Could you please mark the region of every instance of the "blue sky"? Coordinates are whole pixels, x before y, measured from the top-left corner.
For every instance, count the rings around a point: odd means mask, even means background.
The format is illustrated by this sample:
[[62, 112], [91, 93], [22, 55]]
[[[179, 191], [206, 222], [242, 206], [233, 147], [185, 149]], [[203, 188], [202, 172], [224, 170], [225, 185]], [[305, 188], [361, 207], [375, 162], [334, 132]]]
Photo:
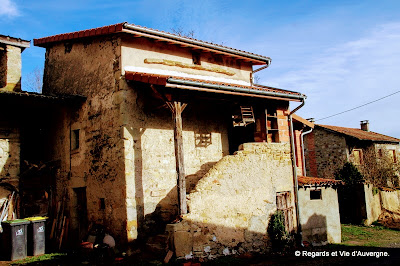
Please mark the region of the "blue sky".
[[[395, 0], [323, 1], [316, 0], [290, 1], [265, 0], [255, 1], [219, 1], [215, 0], [189, 1], [179, 0], [113, 1], [91, 0], [47, 1], [43, 0], [29, 1], [0, 0], [0, 34], [23, 38], [28, 40], [57, 34], [113, 24], [125, 21], [132, 23], [165, 31], [180, 28], [187, 32], [193, 30], [196, 38], [271, 57], [273, 62], [268, 69], [259, 72], [260, 83], [266, 85], [302, 92], [308, 96], [306, 105], [297, 113], [306, 118], [322, 118], [357, 106], [400, 90], [400, 1]], [[370, 120], [370, 130], [400, 138], [400, 92], [383, 100], [344, 114], [316, 122], [318, 123], [358, 128], [360, 120]], [[43, 67], [45, 49], [33, 46], [23, 52], [23, 79], [36, 68]]]

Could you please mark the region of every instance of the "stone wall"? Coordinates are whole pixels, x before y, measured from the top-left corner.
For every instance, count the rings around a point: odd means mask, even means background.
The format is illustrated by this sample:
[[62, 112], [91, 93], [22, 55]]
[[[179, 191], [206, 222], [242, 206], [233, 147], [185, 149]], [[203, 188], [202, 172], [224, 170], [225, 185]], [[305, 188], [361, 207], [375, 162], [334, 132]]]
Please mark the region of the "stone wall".
[[[132, 240], [140, 236], [164, 232], [165, 224], [175, 219], [177, 211], [176, 166], [175, 161], [173, 121], [171, 111], [165, 108], [157, 109], [150, 105], [151, 100], [144, 92], [152, 90], [147, 86], [142, 87], [138, 84], [127, 85], [118, 93], [121, 110], [121, 122], [123, 126], [123, 136], [125, 156], [125, 171], [127, 191], [126, 195], [128, 239]], [[228, 116], [221, 106], [209, 104], [205, 101], [198, 103], [189, 103], [182, 115], [183, 119], [183, 143], [186, 179], [187, 192], [194, 188], [197, 183], [212, 166], [224, 156], [229, 154], [228, 133]]]
[[[299, 204], [300, 220], [302, 232], [302, 239], [314, 245], [320, 245], [330, 243], [341, 243], [341, 230], [337, 189], [330, 187], [304, 187], [299, 189]], [[316, 189], [321, 190], [321, 199], [310, 200], [310, 191]]]
[[18, 183], [20, 171], [20, 141], [19, 130], [15, 128], [6, 128], [0, 127], [0, 179], [14, 185], [14, 186], [18, 187]]
[[[53, 143], [53, 159], [62, 161], [57, 183], [57, 198], [60, 199], [67, 187], [68, 210], [71, 218], [71, 229], [76, 231], [80, 227], [81, 238], [86, 229], [81, 216], [86, 214], [81, 208], [86, 203], [78, 201], [78, 194], [83, 193], [87, 200], [87, 217], [90, 222], [96, 222], [104, 225], [117, 239], [119, 243], [126, 241], [126, 210], [125, 203], [126, 189], [123, 139], [121, 137], [122, 128], [119, 120], [120, 106], [117, 100], [118, 96], [117, 92], [120, 74], [119, 70], [120, 48], [118, 38], [107, 37], [102, 39], [86, 39], [79, 43], [59, 43], [47, 48], [44, 76], [43, 94], [78, 94], [86, 96], [87, 100], [79, 110], [66, 110], [62, 113], [54, 126], [55, 128]], [[74, 150], [71, 146], [74, 129], [79, 131], [79, 148]]]
[[[333, 174], [335, 170], [343, 165], [343, 163], [347, 161], [349, 156], [346, 141], [344, 137], [317, 127], [313, 131], [313, 132], [305, 136], [305, 151], [307, 172], [314, 176], [315, 174], [315, 167], [317, 176], [323, 178], [334, 178]], [[315, 155], [316, 168], [313, 164], [313, 155]], [[314, 145], [310, 142], [314, 141]]]
[[21, 69], [22, 65], [21, 60], [21, 49], [22, 48], [10, 45], [4, 45], [4, 51], [0, 50], [0, 90], [13, 91], [21, 91]]
[[[194, 191], [190, 193], [188, 202], [189, 212], [181, 223], [168, 227], [174, 236], [176, 253], [178, 257], [192, 253], [197, 256], [210, 256], [250, 251], [263, 252], [268, 248], [268, 238], [267, 229], [270, 215], [276, 211], [276, 192], [291, 191], [291, 205], [294, 206], [293, 181], [289, 144], [269, 143], [245, 143], [235, 155], [225, 156], [202, 178], [196, 186]], [[296, 220], [295, 213], [293, 213], [295, 222]]]

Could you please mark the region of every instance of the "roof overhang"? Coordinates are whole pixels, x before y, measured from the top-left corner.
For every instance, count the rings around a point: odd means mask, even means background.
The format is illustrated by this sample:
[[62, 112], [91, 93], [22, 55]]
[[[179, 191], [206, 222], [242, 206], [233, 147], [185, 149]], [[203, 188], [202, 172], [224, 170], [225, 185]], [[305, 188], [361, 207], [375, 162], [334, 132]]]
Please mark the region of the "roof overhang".
[[190, 90], [201, 91], [205, 92], [226, 94], [251, 97], [272, 99], [276, 100], [293, 101], [302, 101], [307, 97], [304, 95], [296, 92], [284, 90], [276, 88], [258, 85], [251, 85], [248, 83], [241, 81], [232, 81], [237, 83], [232, 83], [217, 81], [219, 79], [215, 78], [212, 80], [208, 80], [190, 77], [184, 77], [165, 75], [153, 73], [147, 73], [135, 71], [129, 71], [125, 70], [125, 79], [130, 80], [173, 88]]
[[254, 65], [269, 65], [271, 61], [270, 57], [263, 56], [248, 52], [220, 45], [199, 40], [148, 28], [124, 22], [118, 24], [97, 28], [69, 33], [60, 34], [42, 38], [34, 39], [34, 46], [46, 47], [54, 43], [77, 39], [111, 34], [122, 33], [130, 34], [137, 37], [143, 37], [153, 39], [164, 42], [190, 48], [197, 50], [215, 53], [236, 58], [245, 61], [252, 63]]
[[300, 176], [299, 175], [298, 180], [299, 187], [307, 188], [308, 187], [320, 187], [333, 186], [344, 185], [344, 182], [341, 180], [339, 180], [324, 178], [310, 177]]
[[[4, 91], [0, 90], [0, 100], [5, 104], [22, 102], [20, 103], [25, 103], [24, 104], [28, 102], [40, 104], [44, 104], [51, 103], [64, 105], [74, 104], [78, 104], [82, 103], [86, 100], [86, 96], [76, 95], [58, 95], [60, 96], [44, 95], [39, 93], [29, 92], [24, 91], [22, 92]], [[18, 107], [18, 105], [15, 106]]]
[[301, 117], [296, 114], [292, 114], [292, 117], [294, 121], [302, 124], [311, 128], [314, 128], [314, 123], [309, 121], [308, 120]]
[[19, 47], [23, 50], [22, 51], [26, 48], [29, 48], [30, 46], [30, 41], [21, 39], [19, 38], [15, 38], [10, 36], [0, 35], [0, 44], [12, 45], [13, 46]]

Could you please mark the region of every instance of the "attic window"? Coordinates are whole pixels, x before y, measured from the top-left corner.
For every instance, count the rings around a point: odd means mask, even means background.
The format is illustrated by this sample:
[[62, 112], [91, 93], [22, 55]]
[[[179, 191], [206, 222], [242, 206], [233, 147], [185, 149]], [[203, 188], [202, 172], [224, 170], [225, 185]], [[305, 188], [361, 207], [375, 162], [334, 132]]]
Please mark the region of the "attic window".
[[201, 53], [196, 52], [192, 52], [192, 56], [193, 64], [196, 65], [201, 65], [200, 54]]
[[310, 200], [322, 200], [322, 194], [320, 189], [318, 190], [310, 190]]

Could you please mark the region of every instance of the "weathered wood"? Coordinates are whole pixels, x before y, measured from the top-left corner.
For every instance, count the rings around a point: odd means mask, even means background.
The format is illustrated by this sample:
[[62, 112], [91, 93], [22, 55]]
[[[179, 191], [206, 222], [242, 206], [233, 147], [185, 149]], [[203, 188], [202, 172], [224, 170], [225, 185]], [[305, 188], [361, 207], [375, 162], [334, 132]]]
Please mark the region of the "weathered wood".
[[176, 161], [177, 181], [178, 196], [179, 210], [179, 215], [187, 214], [186, 193], [185, 171], [184, 164], [183, 136], [182, 135], [182, 117], [181, 115], [187, 104], [183, 104], [175, 101], [176, 102], [167, 102], [168, 107], [170, 108], [173, 114], [174, 122], [174, 132], [175, 154]]

